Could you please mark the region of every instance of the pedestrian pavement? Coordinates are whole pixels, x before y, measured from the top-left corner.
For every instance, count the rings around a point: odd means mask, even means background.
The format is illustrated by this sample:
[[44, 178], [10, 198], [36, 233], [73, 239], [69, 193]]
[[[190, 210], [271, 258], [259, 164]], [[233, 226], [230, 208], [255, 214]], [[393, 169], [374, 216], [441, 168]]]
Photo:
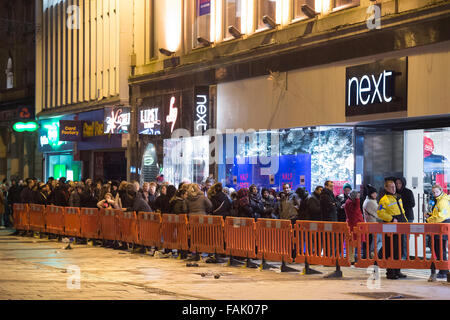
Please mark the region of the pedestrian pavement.
[[[309, 267], [323, 273], [314, 275], [304, 274], [304, 264], [288, 264], [298, 272], [280, 272], [280, 263], [268, 262], [274, 268], [266, 270], [228, 266], [225, 258], [224, 263], [212, 264], [199, 261], [197, 267], [187, 267], [184, 260], [173, 258], [160, 258], [153, 256], [83, 244], [71, 244], [72, 250], [65, 250], [66, 243], [36, 237], [18, 236], [11, 235], [13, 230], [0, 230], [0, 299], [5, 300], [384, 300], [393, 299], [448, 300], [450, 296], [450, 283], [442, 280], [433, 283], [427, 282], [430, 270], [401, 270], [408, 275], [408, 279], [390, 280], [386, 279], [384, 270], [380, 271], [381, 278], [378, 283], [370, 280], [371, 274], [367, 273], [367, 269], [351, 267], [340, 267], [344, 277], [335, 279], [327, 279], [323, 276], [329, 274], [336, 268], [313, 265]], [[258, 264], [262, 261], [252, 260]]]

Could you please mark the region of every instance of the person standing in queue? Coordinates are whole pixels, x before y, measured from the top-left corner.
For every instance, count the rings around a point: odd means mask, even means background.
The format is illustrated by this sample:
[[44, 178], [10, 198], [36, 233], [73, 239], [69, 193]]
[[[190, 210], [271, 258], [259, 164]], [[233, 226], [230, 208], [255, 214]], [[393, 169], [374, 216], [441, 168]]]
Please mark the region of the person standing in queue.
[[[394, 180], [387, 180], [385, 183], [385, 195], [380, 199], [377, 214], [380, 219], [387, 223], [403, 223], [408, 222], [403, 206], [401, 197], [396, 192], [396, 186]], [[406, 275], [402, 274], [400, 269], [387, 269], [387, 273], [386, 275], [387, 279], [393, 279], [406, 278]], [[399, 259], [399, 252], [398, 248], [399, 240], [399, 236], [395, 233], [392, 237], [393, 245], [393, 253], [395, 261]], [[390, 257], [392, 253], [390, 251], [390, 244], [391, 238], [389, 235], [385, 235], [385, 246], [386, 258]]]
[[[427, 223], [450, 223], [450, 196], [446, 194], [443, 190], [441, 186], [436, 184], [432, 188], [432, 192], [436, 200], [435, 205], [433, 206], [431, 214], [427, 215], [426, 218]], [[441, 245], [442, 243], [442, 260], [447, 261], [447, 248], [448, 236], [443, 234], [441, 242], [438, 235], [434, 235], [434, 252], [437, 260], [440, 260], [440, 255]], [[449, 270], [440, 270], [438, 274], [432, 274], [429, 279], [429, 281], [436, 281], [436, 278], [442, 279], [446, 279], [448, 274]]]

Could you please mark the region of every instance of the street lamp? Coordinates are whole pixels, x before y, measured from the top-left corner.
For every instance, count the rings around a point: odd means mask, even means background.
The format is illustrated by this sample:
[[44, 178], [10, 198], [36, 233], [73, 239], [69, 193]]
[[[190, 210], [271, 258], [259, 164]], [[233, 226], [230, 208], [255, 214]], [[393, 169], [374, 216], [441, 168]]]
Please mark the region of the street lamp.
[[318, 15], [318, 12], [317, 12], [308, 5], [306, 4], [305, 4], [301, 6], [301, 8], [302, 12], [309, 18], [313, 18]]
[[242, 37], [242, 33], [235, 27], [232, 25], [228, 27], [228, 32], [236, 39], [240, 38]]
[[201, 44], [206, 47], [211, 45], [211, 42], [208, 40], [202, 37], [197, 37], [197, 41]]
[[272, 29], [276, 28], [277, 24], [276, 23], [272, 18], [267, 15], [266, 15], [264, 16], [263, 16], [262, 20], [265, 25], [269, 28]]

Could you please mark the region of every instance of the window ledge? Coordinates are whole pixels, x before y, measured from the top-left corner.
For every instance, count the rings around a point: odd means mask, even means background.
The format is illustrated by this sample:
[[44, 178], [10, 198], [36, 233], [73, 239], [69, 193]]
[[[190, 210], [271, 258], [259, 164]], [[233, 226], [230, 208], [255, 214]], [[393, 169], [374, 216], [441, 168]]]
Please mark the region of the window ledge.
[[358, 4], [349, 4], [340, 6], [332, 9], [331, 13], [337, 12], [339, 11], [348, 9], [360, 6], [360, 3], [356, 3]]

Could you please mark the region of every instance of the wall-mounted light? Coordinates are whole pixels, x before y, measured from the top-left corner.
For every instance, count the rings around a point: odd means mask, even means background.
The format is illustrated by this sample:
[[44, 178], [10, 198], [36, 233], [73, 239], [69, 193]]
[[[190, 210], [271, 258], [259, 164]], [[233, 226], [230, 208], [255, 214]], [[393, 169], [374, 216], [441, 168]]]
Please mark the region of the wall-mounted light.
[[313, 18], [319, 14], [318, 12], [317, 12], [308, 5], [306, 4], [305, 4], [301, 6], [301, 7], [302, 12], [309, 18]]
[[235, 27], [231, 25], [231, 26], [228, 27], [228, 32], [236, 39], [240, 38], [242, 37], [242, 33]]
[[197, 41], [201, 44], [206, 47], [211, 45], [211, 42], [208, 40], [202, 37], [197, 37]]
[[176, 53], [163, 48], [159, 48], [159, 52], [164, 55], [169, 56], [169, 57], [175, 54]]
[[272, 18], [267, 15], [266, 15], [264, 16], [263, 16], [262, 20], [265, 25], [269, 28], [272, 29], [276, 28], [277, 24], [276, 23]]

